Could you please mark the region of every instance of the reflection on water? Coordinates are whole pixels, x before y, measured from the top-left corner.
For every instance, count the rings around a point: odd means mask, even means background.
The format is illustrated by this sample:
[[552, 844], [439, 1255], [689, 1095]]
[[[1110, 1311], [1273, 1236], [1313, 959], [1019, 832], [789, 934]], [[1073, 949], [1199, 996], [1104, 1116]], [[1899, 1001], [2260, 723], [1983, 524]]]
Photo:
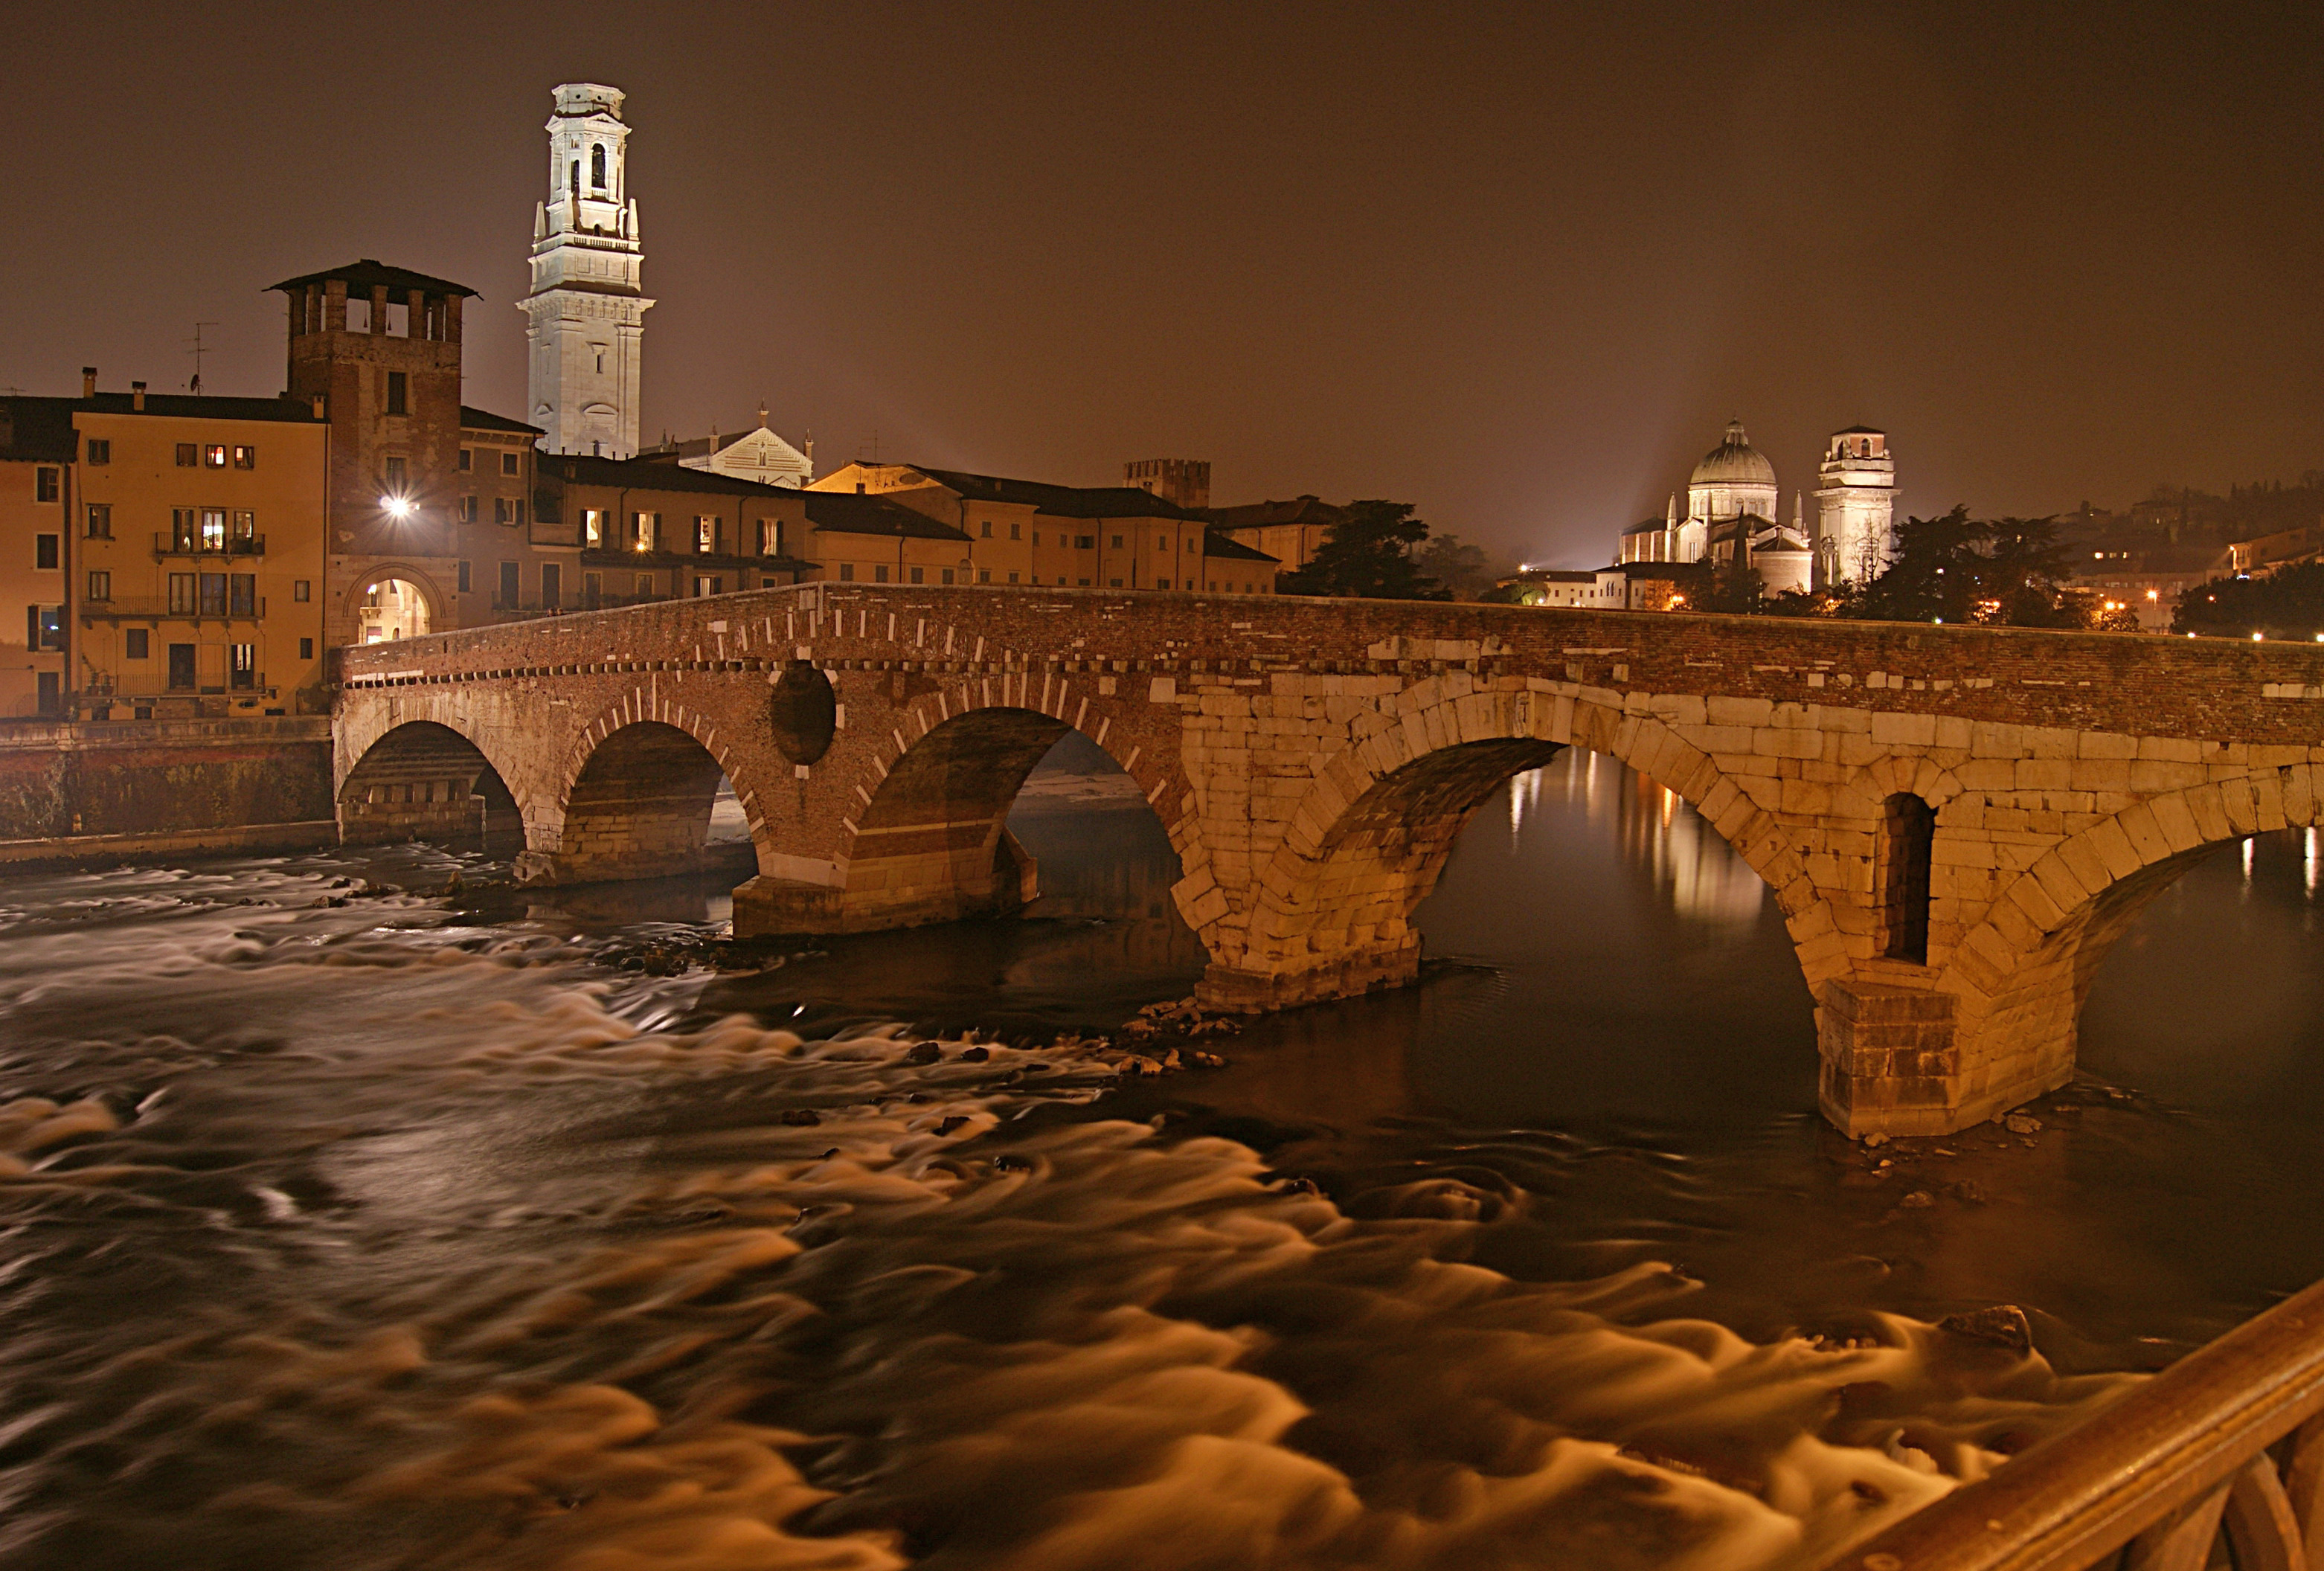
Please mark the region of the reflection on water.
[[[641, 976], [640, 956], [706, 953], [724, 918], [717, 880], [550, 892], [509, 888], [484, 861], [421, 849], [11, 879], [0, 888], [0, 1555], [11, 1567], [612, 1567], [1405, 1568], [1799, 1566], [2098, 1404], [2121, 1384], [1931, 1328], [1936, 1315], [2001, 1300], [2026, 1307], [2043, 1355], [2085, 1371], [2153, 1364], [2324, 1270], [2324, 1206], [2308, 1136], [2323, 1113], [2313, 841], [2278, 835], [2208, 861], [2160, 896], [2098, 978], [2086, 1025], [2086, 1079], [2027, 1136], [1993, 1127], [1865, 1153], [1819, 1123], [1809, 1002], [1773, 904], [1688, 808], [1612, 766], [1569, 753], [1479, 814], [1420, 918], [1439, 965], [1419, 987], [1251, 1023], [1222, 1071], [1116, 1086], [1102, 1060], [1024, 1047], [1185, 992], [1204, 960], [1166, 896], [1177, 868], [1157, 822], [1091, 771], [1028, 795], [1010, 827], [1041, 860], [1044, 901], [1028, 919], [758, 949], [748, 969]], [[923, 1048], [883, 1022], [1004, 1039]]]

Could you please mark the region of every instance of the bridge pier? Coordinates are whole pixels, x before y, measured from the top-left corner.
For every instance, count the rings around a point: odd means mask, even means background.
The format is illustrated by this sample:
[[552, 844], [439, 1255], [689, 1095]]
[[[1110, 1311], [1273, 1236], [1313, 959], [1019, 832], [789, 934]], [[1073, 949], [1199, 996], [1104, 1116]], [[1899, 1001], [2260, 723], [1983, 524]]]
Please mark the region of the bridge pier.
[[842, 885], [759, 875], [733, 890], [733, 924], [737, 938], [871, 932], [1017, 914], [1038, 896], [1038, 860], [1001, 822], [941, 825], [917, 831], [925, 844], [916, 850], [894, 839], [888, 853], [852, 863]]

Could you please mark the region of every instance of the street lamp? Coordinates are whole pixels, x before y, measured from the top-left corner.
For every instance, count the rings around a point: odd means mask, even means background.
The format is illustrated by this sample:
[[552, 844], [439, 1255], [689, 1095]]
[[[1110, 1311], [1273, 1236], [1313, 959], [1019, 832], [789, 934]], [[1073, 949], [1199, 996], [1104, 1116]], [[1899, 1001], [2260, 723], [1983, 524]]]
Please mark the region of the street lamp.
[[392, 517], [400, 520], [409, 518], [413, 510], [412, 503], [406, 498], [399, 496], [383, 496], [381, 500], [381, 505]]

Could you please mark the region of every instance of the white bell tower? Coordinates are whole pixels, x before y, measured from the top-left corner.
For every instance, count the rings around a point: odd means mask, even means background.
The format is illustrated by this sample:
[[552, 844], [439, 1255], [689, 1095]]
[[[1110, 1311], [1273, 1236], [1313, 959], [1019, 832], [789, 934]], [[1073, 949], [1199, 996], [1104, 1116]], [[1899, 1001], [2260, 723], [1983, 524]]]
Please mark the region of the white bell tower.
[[630, 129], [622, 118], [622, 92], [602, 85], [573, 82], [555, 89], [555, 112], [546, 125], [550, 143], [549, 195], [536, 209], [530, 295], [521, 305], [528, 317], [529, 418], [546, 431], [543, 446], [549, 452], [627, 458], [638, 451], [643, 314], [656, 302], [642, 296], [637, 206], [626, 190], [626, 142]]

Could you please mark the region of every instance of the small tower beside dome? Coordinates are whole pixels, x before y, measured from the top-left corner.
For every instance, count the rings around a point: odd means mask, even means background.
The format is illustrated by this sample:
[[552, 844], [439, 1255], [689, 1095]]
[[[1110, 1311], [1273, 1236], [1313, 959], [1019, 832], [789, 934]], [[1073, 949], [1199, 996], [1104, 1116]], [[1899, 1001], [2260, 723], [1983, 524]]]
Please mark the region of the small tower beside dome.
[[637, 204], [626, 190], [626, 142], [630, 129], [621, 117], [624, 94], [603, 84], [567, 83], [555, 88], [555, 112], [546, 124], [550, 144], [549, 196], [536, 209], [530, 294], [521, 304], [527, 316], [530, 419], [547, 433], [542, 445], [549, 452], [627, 458], [638, 452], [643, 313], [656, 302], [643, 296]]
[[1846, 583], [1868, 582], [1886, 567], [1894, 547], [1895, 464], [1884, 431], [1859, 426], [1832, 434], [1820, 472], [1815, 562], [1819, 588], [1831, 589]]

